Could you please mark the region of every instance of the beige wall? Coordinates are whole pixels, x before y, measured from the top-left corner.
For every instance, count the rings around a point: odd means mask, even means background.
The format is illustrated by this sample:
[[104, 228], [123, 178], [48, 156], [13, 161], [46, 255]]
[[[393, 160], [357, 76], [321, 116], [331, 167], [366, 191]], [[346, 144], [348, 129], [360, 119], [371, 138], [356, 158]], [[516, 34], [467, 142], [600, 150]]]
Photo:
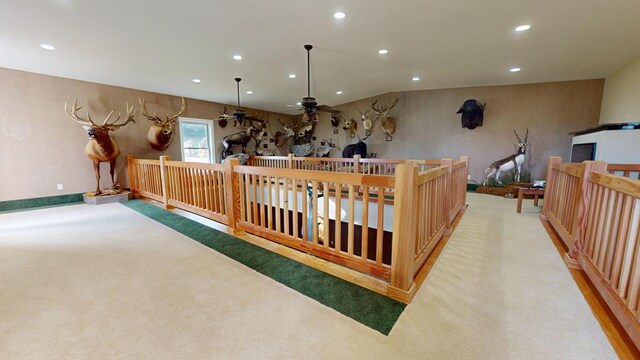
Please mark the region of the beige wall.
[[602, 110], [600, 118], [600, 123], [640, 122], [640, 57], [639, 57], [612, 75], [606, 78], [603, 97]]
[[[529, 127], [531, 144], [525, 166], [536, 178], [543, 178], [548, 155], [568, 157], [572, 132], [597, 125], [603, 89], [603, 79], [582, 81], [419, 91], [397, 93], [401, 100], [390, 114], [397, 119], [398, 127], [393, 142], [386, 142], [378, 124], [368, 141], [369, 151], [388, 158], [421, 158], [436, 159], [447, 156], [471, 155], [471, 178], [481, 182], [486, 167], [492, 162], [513, 153], [514, 127], [522, 136]], [[76, 95], [95, 120], [101, 118], [112, 109], [124, 112], [125, 100], [137, 105], [137, 97], [146, 96], [149, 110], [161, 114], [176, 112], [181, 101], [177, 97], [0, 68], [0, 183], [0, 201], [93, 191], [95, 183], [92, 166], [83, 149], [88, 139], [85, 131], [65, 115], [63, 107], [65, 101], [72, 102]], [[149, 122], [138, 114], [137, 121], [113, 133], [121, 149], [116, 172], [120, 181], [125, 186], [125, 155], [131, 153], [140, 158], [158, 158], [162, 153], [151, 149], [146, 140]], [[474, 130], [462, 129], [457, 111], [462, 102], [472, 97], [487, 103], [484, 126]], [[223, 105], [209, 102], [187, 99], [186, 117], [216, 119]], [[323, 115], [316, 128], [317, 144], [323, 138], [332, 138], [342, 147], [354, 141], [341, 129], [338, 135], [333, 135], [327, 115]], [[346, 116], [357, 116], [356, 108], [368, 109], [370, 100], [364, 100], [339, 106]], [[224, 129], [215, 125], [215, 144], [219, 155], [221, 137], [239, 131], [230, 124]], [[180, 160], [179, 137], [177, 133], [171, 146], [163, 153]], [[102, 164], [102, 186], [109, 186], [108, 165]], [[271, 132], [282, 129], [274, 117], [283, 115], [271, 114]], [[58, 183], [64, 184], [64, 191], [55, 190]], [[360, 136], [365, 135], [360, 124]]]
[[[111, 109], [125, 113], [125, 100], [139, 108], [138, 97], [146, 97], [148, 110], [163, 116], [167, 113], [176, 113], [180, 106], [180, 98], [166, 95], [24, 72], [0, 68], [0, 193], [0, 201], [85, 192], [96, 189], [92, 163], [84, 153], [84, 147], [88, 140], [87, 132], [64, 113], [64, 102], [71, 103], [78, 96], [78, 104], [84, 105], [81, 115], [87, 109], [95, 122], [101, 121]], [[167, 150], [163, 153], [153, 150], [145, 139], [150, 123], [137, 109], [136, 121], [112, 133], [122, 151], [117, 161], [117, 176], [121, 184], [126, 186], [126, 154], [133, 154], [137, 157], [156, 159], [165, 153], [175, 159], [181, 158], [178, 132]], [[218, 117], [223, 105], [210, 102], [186, 99], [187, 106], [184, 116], [193, 118], [212, 119]], [[220, 153], [220, 141], [223, 136], [239, 131], [230, 122], [224, 130], [214, 125], [216, 152]], [[101, 165], [101, 187], [111, 186], [107, 162]], [[271, 114], [271, 125], [275, 131], [281, 128], [273, 118], [278, 114]], [[60, 182], [65, 187], [61, 192], [55, 188]], [[266, 118], [267, 112], [261, 112], [260, 116]], [[230, 113], [234, 107], [228, 106]]]
[[[367, 141], [369, 152], [376, 152], [379, 158], [415, 158], [437, 159], [450, 156], [456, 158], [462, 155], [471, 156], [470, 174], [474, 181], [483, 181], [484, 171], [492, 162], [515, 153], [513, 128], [523, 137], [528, 127], [530, 144], [524, 168], [530, 172], [534, 178], [544, 178], [548, 156], [559, 155], [568, 159], [572, 136], [568, 133], [597, 126], [603, 88], [603, 79], [592, 80], [516, 85], [447, 89], [403, 92], [381, 96], [381, 98], [389, 98], [394, 95], [401, 99], [390, 114], [397, 119], [397, 131], [391, 142], [386, 142], [379, 124], [375, 124], [374, 133]], [[461, 127], [461, 117], [456, 112], [464, 100], [474, 98], [487, 103], [483, 126], [472, 130]], [[316, 132], [318, 138], [333, 138], [341, 148], [357, 139], [350, 139], [342, 128], [337, 136], [333, 134], [328, 120], [323, 117]], [[370, 100], [366, 99], [337, 107], [348, 117], [360, 117], [355, 109], [364, 110], [370, 108]], [[364, 131], [359, 123], [359, 135], [364, 138]]]

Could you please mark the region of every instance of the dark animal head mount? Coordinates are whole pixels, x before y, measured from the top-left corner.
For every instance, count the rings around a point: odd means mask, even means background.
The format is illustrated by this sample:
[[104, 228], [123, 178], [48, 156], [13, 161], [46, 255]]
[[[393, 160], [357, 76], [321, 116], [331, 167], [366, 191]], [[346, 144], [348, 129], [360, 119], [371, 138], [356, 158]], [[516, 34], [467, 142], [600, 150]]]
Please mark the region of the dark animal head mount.
[[358, 143], [348, 145], [343, 149], [342, 154], [342, 158], [352, 158], [356, 155], [360, 155], [362, 158], [366, 158], [368, 153], [367, 150], [367, 144], [362, 140], [367, 140], [368, 136], [363, 139], [358, 139]]
[[462, 128], [476, 129], [475, 128], [483, 125], [483, 113], [486, 107], [486, 103], [481, 103], [474, 99], [470, 99], [465, 101], [457, 112], [462, 114]]

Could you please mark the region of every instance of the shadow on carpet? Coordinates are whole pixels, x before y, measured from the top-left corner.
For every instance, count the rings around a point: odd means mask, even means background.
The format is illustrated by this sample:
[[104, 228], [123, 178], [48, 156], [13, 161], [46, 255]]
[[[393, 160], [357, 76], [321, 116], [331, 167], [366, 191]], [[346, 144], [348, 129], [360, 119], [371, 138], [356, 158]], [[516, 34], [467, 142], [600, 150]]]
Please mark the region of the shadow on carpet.
[[405, 304], [343, 280], [265, 249], [176, 214], [138, 200], [133, 200], [122, 204], [154, 220], [179, 232], [184, 235], [289, 287], [387, 336], [405, 308]]

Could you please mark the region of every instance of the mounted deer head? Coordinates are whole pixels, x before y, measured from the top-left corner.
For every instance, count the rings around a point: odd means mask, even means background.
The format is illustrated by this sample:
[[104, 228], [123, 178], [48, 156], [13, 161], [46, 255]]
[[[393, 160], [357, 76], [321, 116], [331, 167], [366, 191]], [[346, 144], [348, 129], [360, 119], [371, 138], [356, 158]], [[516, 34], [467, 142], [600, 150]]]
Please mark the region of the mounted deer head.
[[143, 98], [142, 100], [138, 99], [142, 109], [142, 114], [149, 120], [153, 122], [148, 132], [148, 140], [152, 148], [159, 151], [164, 151], [169, 145], [173, 136], [173, 127], [177, 121], [178, 117], [183, 114], [186, 106], [184, 98], [182, 98], [181, 108], [179, 112], [172, 116], [166, 115], [165, 119], [162, 119], [154, 113], [153, 116], [149, 115], [146, 108], [146, 100]]
[[396, 130], [396, 123], [394, 118], [387, 117], [387, 115], [391, 110], [398, 102], [400, 98], [396, 97], [389, 103], [381, 103], [376, 99], [371, 101], [371, 107], [377, 115], [376, 119], [381, 121], [383, 131], [388, 137], [394, 134]]
[[357, 133], [357, 122], [352, 118], [351, 118], [347, 120], [346, 119], [343, 128], [343, 130], [345, 130], [350, 133], [351, 137], [355, 137], [355, 136]]
[[88, 112], [85, 119], [78, 115], [77, 112], [82, 109], [82, 106], [77, 106], [77, 97], [71, 110], [65, 101], [65, 110], [66, 114], [82, 126], [88, 133], [90, 139], [85, 147], [85, 152], [93, 162], [97, 186], [96, 189], [96, 195], [100, 194], [100, 182], [99, 163], [108, 161], [110, 164], [110, 173], [112, 182], [112, 186], [115, 190], [118, 186], [115, 182], [114, 175], [114, 171], [117, 157], [119, 150], [115, 141], [110, 137], [109, 132], [116, 130], [130, 122], [134, 122], [135, 109], [126, 104], [127, 113], [127, 117], [125, 121], [121, 123], [117, 123], [121, 116], [119, 113], [115, 120], [109, 121], [113, 113], [113, 110], [109, 113], [101, 125], [99, 125], [93, 122]]
[[360, 113], [363, 126], [366, 132], [370, 132], [373, 127], [374, 123], [370, 117], [369, 115], [370, 111], [371, 110], [367, 110], [364, 112], [357, 110]]

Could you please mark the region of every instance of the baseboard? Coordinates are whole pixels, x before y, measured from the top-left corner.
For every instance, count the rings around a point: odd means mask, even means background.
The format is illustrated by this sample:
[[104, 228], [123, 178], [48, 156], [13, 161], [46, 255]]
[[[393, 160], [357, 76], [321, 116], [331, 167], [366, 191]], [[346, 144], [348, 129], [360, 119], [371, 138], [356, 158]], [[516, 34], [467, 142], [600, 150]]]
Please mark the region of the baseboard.
[[63, 205], [83, 202], [82, 192], [77, 194], [70, 194], [35, 198], [4, 201], [0, 201], [0, 212], [18, 211], [21, 210], [34, 208]]

